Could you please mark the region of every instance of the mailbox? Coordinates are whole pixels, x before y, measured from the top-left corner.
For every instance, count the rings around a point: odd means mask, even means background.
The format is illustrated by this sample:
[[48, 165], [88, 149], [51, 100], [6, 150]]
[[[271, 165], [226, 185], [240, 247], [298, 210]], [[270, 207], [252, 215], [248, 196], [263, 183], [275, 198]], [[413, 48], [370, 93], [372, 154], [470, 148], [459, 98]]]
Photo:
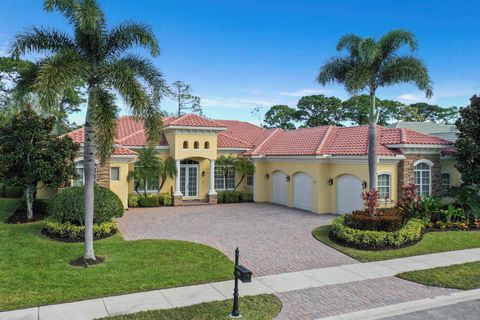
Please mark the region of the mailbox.
[[235, 271], [234, 275], [242, 282], [244, 283], [248, 283], [251, 282], [252, 272], [248, 269], [242, 265], [236, 265], [235, 267]]

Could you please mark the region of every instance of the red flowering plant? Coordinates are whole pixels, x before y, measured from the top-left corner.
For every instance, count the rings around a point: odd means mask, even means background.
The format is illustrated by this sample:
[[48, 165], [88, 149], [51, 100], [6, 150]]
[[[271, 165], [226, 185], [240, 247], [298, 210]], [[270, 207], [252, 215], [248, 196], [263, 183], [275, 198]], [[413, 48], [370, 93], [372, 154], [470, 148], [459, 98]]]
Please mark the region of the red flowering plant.
[[382, 215], [382, 212], [379, 210], [375, 210], [377, 209], [379, 205], [380, 195], [378, 191], [378, 190], [373, 189], [373, 190], [366, 191], [362, 193], [362, 198], [364, 202], [364, 204], [367, 209], [370, 216], [378, 215]]
[[408, 218], [414, 217], [418, 215], [420, 211], [421, 207], [421, 196], [417, 194], [417, 188], [418, 188], [415, 184], [411, 183], [402, 187], [402, 193], [400, 198], [397, 202], [397, 207], [401, 209]]

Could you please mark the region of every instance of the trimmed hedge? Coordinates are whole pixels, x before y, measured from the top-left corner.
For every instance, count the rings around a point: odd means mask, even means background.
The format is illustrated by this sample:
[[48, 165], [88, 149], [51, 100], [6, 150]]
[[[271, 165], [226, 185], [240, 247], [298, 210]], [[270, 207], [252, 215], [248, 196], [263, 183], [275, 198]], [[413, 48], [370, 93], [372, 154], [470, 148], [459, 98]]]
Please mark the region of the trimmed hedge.
[[372, 216], [365, 210], [361, 211], [359, 210], [355, 211], [351, 214], [345, 215], [345, 225], [351, 228], [356, 229], [364, 230], [381, 231], [385, 231], [390, 232], [398, 230], [404, 225], [405, 220], [405, 216], [401, 210], [393, 208], [392, 209], [386, 210], [377, 215]]
[[[49, 202], [47, 212], [49, 217], [61, 223], [69, 222], [72, 224], [80, 226], [84, 224], [84, 187], [70, 187], [62, 190], [55, 195]], [[95, 185], [94, 190], [94, 223], [101, 223], [109, 221], [115, 217], [122, 217], [124, 210], [122, 202], [116, 194], [107, 188]]]
[[[173, 202], [173, 199], [170, 193], [161, 193], [157, 195], [149, 195], [147, 198], [148, 200], [141, 200], [146, 198], [138, 195], [138, 194], [133, 193], [128, 195], [128, 207], [144, 207], [167, 206], [172, 206]], [[154, 200], [155, 197], [158, 200]]]
[[[51, 218], [44, 219], [45, 229], [47, 235], [55, 239], [61, 240], [69, 242], [74, 242], [83, 241], [85, 236], [85, 226], [80, 226], [72, 224], [69, 222], [61, 223]], [[97, 223], [93, 225], [93, 229], [94, 239], [100, 239], [115, 234], [117, 231], [117, 227], [116, 222], [110, 221], [106, 221], [108, 222]]]
[[361, 249], [374, 249], [397, 248], [410, 243], [415, 242], [421, 239], [424, 223], [418, 219], [412, 219], [406, 222], [402, 228], [396, 231], [390, 232], [383, 231], [361, 230], [348, 227], [345, 223], [345, 217], [342, 216], [333, 220], [331, 226], [330, 235], [333, 240]]
[[128, 197], [128, 206], [131, 207], [137, 207], [139, 206], [139, 202], [140, 196], [137, 194], [129, 194]]
[[173, 204], [173, 199], [171, 194], [169, 193], [161, 193], [158, 195], [159, 203], [160, 205], [167, 206], [172, 206]]
[[232, 191], [219, 191], [217, 194], [217, 202], [220, 203], [229, 203], [248, 202], [253, 202], [253, 194], [248, 192]]
[[140, 197], [138, 201], [140, 207], [155, 207], [159, 206], [159, 200], [157, 196], [151, 196], [147, 197]]

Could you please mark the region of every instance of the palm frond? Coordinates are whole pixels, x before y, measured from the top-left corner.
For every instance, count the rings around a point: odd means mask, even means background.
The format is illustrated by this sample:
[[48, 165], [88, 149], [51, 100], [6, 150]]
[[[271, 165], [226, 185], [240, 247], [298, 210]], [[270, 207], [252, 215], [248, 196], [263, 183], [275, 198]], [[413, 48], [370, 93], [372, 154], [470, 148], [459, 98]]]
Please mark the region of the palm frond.
[[388, 58], [398, 50], [402, 45], [407, 45], [413, 53], [417, 48], [417, 41], [415, 37], [411, 32], [400, 29], [396, 29], [398, 30], [393, 30], [389, 32], [383, 36], [379, 39], [378, 43], [381, 49], [383, 58]]
[[94, 106], [92, 110], [92, 118], [94, 123], [95, 137], [95, 141], [102, 165], [104, 165], [106, 161], [110, 156], [113, 149], [114, 140], [117, 134], [117, 126], [116, 117], [117, 119], [118, 108], [115, 103], [115, 96], [106, 90], [97, 87], [93, 89], [90, 99], [92, 99], [91, 104]]
[[157, 144], [160, 140], [162, 136], [163, 120], [163, 113], [160, 111], [159, 106], [152, 103], [149, 103], [148, 107], [147, 107], [142, 115], [144, 121], [145, 128], [147, 135], [148, 146], [153, 146]]
[[337, 51], [342, 51], [340, 50], [346, 49], [348, 50], [351, 56], [357, 56], [359, 51], [359, 47], [362, 41], [362, 38], [354, 34], [347, 34], [343, 36], [338, 40], [337, 47], [336, 46]]
[[96, 0], [84, 0], [81, 2], [76, 2], [74, 7], [75, 23], [76, 26], [82, 33], [90, 35], [101, 33], [105, 30], [106, 26], [105, 17], [103, 11], [99, 6]]
[[44, 3], [43, 7], [45, 11], [50, 12], [57, 10], [61, 13], [72, 23], [74, 22], [75, 16], [74, 12], [75, 8], [75, 4], [76, 5], [74, 0], [45, 0]]
[[363, 40], [359, 46], [359, 50], [358, 55], [362, 64], [363, 64], [367, 66], [373, 65], [372, 64], [378, 56], [380, 52], [380, 49], [375, 40], [371, 38], [366, 38], [368, 39]]
[[353, 66], [348, 70], [344, 83], [346, 91], [353, 96], [358, 95], [360, 92], [369, 87], [369, 86], [374, 80], [374, 76], [369, 68], [362, 64], [358, 64]]
[[126, 22], [111, 30], [106, 39], [106, 48], [108, 56], [115, 56], [134, 46], [137, 46], [149, 49], [152, 56], [158, 56], [160, 52], [158, 41], [154, 34], [152, 29], [147, 25], [130, 22]]
[[89, 71], [89, 64], [79, 56], [77, 52], [73, 50], [65, 50], [40, 62], [38, 68], [36, 75], [37, 75], [33, 87], [39, 98], [40, 104], [47, 109], [55, 104], [62, 96], [65, 89], [76, 85], [80, 82], [82, 82], [87, 78]]
[[413, 56], [403, 56], [394, 58], [385, 63], [380, 71], [378, 82], [378, 86], [388, 86], [394, 84], [407, 82], [416, 85], [418, 89], [425, 92], [428, 98], [432, 96], [432, 82], [428, 74], [428, 71], [423, 61]]
[[16, 35], [15, 39], [10, 46], [10, 54], [17, 58], [22, 55], [30, 53], [46, 52], [53, 53], [57, 53], [63, 50], [71, 50], [77, 48], [73, 40], [70, 36], [60, 31], [52, 29], [43, 29], [34, 27], [24, 33]]
[[355, 64], [353, 60], [349, 58], [341, 57], [333, 57], [321, 67], [320, 71], [316, 79], [317, 82], [323, 85], [332, 82], [343, 83], [346, 78], [348, 70]]

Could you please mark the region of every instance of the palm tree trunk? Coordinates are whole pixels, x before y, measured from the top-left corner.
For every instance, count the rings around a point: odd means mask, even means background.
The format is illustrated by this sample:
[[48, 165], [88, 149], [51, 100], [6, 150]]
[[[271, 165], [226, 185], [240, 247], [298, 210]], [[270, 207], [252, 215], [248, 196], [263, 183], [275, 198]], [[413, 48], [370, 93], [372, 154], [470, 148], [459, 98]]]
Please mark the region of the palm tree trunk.
[[88, 259], [95, 260], [95, 257], [93, 243], [93, 228], [94, 206], [94, 176], [96, 153], [96, 149], [94, 141], [94, 127], [92, 115], [94, 102], [93, 95], [93, 87], [89, 88], [88, 106], [84, 130], [84, 179], [85, 183], [84, 188], [84, 204], [85, 226], [85, 252], [84, 259]]
[[242, 175], [242, 177], [239, 182], [235, 187], [233, 191], [234, 192], [235, 192], [244, 179], [245, 177], [245, 175]]
[[377, 115], [375, 104], [375, 100], [376, 100], [374, 91], [370, 94], [371, 100], [371, 104], [369, 117], [368, 140], [368, 158], [369, 180], [369, 190], [376, 190], [376, 186], [377, 162], [377, 129], [376, 125]]
[[27, 205], [27, 218], [28, 220], [32, 220], [34, 218], [33, 215], [33, 187], [29, 186], [24, 189], [26, 205]]

